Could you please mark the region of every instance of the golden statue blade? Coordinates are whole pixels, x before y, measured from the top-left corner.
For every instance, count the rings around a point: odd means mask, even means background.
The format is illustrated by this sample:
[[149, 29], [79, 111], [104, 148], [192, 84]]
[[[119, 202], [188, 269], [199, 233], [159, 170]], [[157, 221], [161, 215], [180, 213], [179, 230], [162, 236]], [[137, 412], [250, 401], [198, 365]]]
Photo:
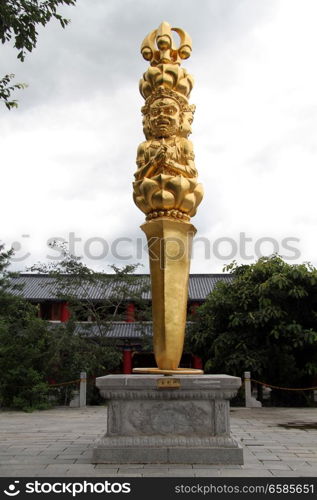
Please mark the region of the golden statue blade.
[[[188, 292], [188, 283], [192, 240], [196, 230], [190, 221], [203, 197], [203, 187], [197, 180], [198, 173], [195, 167], [193, 145], [188, 139], [191, 129], [195, 106], [189, 104], [188, 100], [193, 84], [193, 77], [180, 65], [182, 60], [188, 58], [191, 52], [191, 38], [181, 28], [171, 28], [167, 22], [163, 22], [157, 30], [153, 30], [144, 40], [141, 47], [141, 54], [151, 64], [140, 82], [140, 91], [145, 100], [145, 104], [142, 109], [143, 117], [143, 128], [146, 140], [139, 145], [137, 153], [137, 169], [133, 186], [133, 195], [135, 203], [146, 215], [146, 221], [141, 227], [147, 237], [149, 250], [152, 296], [154, 354], [158, 368], [154, 369], [155, 373], [180, 373], [179, 365], [183, 350], [186, 323]], [[173, 42], [172, 31], [180, 37], [179, 49]], [[149, 369], [137, 369], [133, 372], [153, 372]], [[202, 373], [202, 371], [186, 369], [186, 373]]]

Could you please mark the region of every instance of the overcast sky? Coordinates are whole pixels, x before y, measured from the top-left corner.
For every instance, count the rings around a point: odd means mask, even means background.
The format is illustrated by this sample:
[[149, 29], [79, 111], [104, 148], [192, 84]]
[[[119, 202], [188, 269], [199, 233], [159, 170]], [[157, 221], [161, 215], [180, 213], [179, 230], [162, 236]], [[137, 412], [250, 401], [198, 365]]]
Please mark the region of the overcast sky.
[[58, 254], [47, 248], [47, 239], [59, 238], [72, 242], [74, 237], [79, 238], [71, 248], [78, 255], [85, 255], [85, 261], [97, 269], [107, 269], [108, 264], [144, 263], [143, 273], [148, 271], [147, 256], [142, 249], [145, 239], [140, 227], [145, 218], [132, 201], [132, 185], [137, 145], [143, 140], [140, 109], [144, 101], [138, 91], [139, 79], [148, 66], [138, 51], [144, 37], [164, 20], [187, 31], [193, 39], [193, 54], [183, 65], [196, 77], [191, 102], [197, 106], [191, 139], [194, 144], [197, 169], [205, 190], [205, 197], [192, 221], [197, 229], [191, 272], [221, 272], [224, 265], [233, 260], [250, 263], [259, 255], [277, 251], [292, 263], [307, 261], [317, 265], [316, 201], [317, 161], [317, 73], [316, 58], [317, 36], [317, 0], [78, 0], [77, 6], [62, 9], [72, 23], [64, 30], [54, 21], [39, 31], [38, 46], [21, 64], [16, 58], [16, 52], [9, 46], [1, 47], [1, 74], [16, 72], [16, 81], [28, 82], [29, 88], [17, 93], [20, 108], [10, 111], [0, 107], [1, 195], [1, 241], [9, 247], [14, 244], [17, 250], [15, 267], [21, 269]]

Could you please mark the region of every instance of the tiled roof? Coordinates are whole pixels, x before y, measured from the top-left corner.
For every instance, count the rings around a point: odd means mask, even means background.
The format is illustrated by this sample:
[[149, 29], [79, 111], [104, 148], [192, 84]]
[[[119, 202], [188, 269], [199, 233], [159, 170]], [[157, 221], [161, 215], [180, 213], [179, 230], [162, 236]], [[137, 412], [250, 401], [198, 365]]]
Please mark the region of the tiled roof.
[[[54, 277], [41, 274], [21, 274], [13, 279], [14, 284], [22, 285], [21, 290], [16, 290], [12, 292], [31, 301], [39, 301], [56, 300], [60, 295], [60, 287]], [[71, 276], [67, 276], [73, 293], [80, 299], [101, 300], [107, 299], [116, 294], [116, 289], [121, 286], [116, 280], [114, 275], [105, 275], [106, 280], [100, 280], [100, 283], [81, 286], [78, 283], [77, 279]], [[221, 281], [230, 282], [233, 276], [229, 274], [191, 274], [189, 280], [189, 300], [196, 301], [203, 301], [214, 288], [217, 282]], [[132, 299], [134, 290], [150, 286], [150, 279], [149, 275], [144, 274], [142, 275], [133, 275], [136, 281], [130, 285]], [[151, 300], [151, 295], [150, 291], [144, 291], [141, 298]]]
[[77, 323], [76, 328], [77, 333], [84, 333], [88, 335], [97, 337], [103, 334], [106, 338], [129, 339], [139, 339], [145, 336], [152, 336], [152, 323], [150, 322], [145, 323], [131, 322], [132, 323], [124, 322], [114, 322], [108, 325], [102, 326], [103, 332], [101, 332], [97, 325], [92, 323], [90, 325], [82, 323]]
[[189, 300], [205, 300], [206, 298], [211, 292], [219, 281], [229, 282], [233, 280], [233, 276], [229, 274], [191, 274], [189, 280]]
[[[145, 337], [152, 337], [153, 333], [152, 328], [152, 322], [143, 322], [145, 323], [133, 322], [130, 323], [121, 321], [122, 322], [115, 322], [103, 325], [99, 327], [94, 323], [77, 323], [75, 329], [78, 333], [91, 337], [103, 336], [107, 338], [126, 339], [141, 339]], [[59, 322], [51, 322], [50, 324], [52, 328], [64, 326], [66, 324]], [[189, 320], [186, 324], [187, 328], [191, 323]]]

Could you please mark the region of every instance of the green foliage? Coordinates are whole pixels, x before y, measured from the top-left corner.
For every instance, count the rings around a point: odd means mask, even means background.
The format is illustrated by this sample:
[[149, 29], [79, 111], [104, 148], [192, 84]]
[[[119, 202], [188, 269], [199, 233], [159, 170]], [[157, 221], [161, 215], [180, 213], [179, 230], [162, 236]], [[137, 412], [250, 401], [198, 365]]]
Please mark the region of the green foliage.
[[35, 308], [22, 299], [11, 294], [12, 289], [10, 279], [12, 274], [7, 271], [13, 251], [6, 252], [0, 245], [0, 370], [1, 374], [0, 381], [0, 405], [20, 409], [27, 409], [47, 405], [47, 396], [48, 386], [43, 375], [46, 371], [46, 351], [48, 340], [48, 334], [45, 323], [35, 317]]
[[[64, 325], [52, 325], [50, 329], [50, 336], [47, 348], [47, 372], [51, 383], [57, 384], [78, 379], [80, 371], [85, 371], [93, 386], [94, 384], [94, 378], [116, 370], [120, 367], [121, 357], [121, 353], [112, 345], [110, 345], [108, 339], [90, 336], [85, 332], [80, 332], [76, 331], [75, 322], [72, 320]], [[73, 390], [78, 389], [78, 383], [50, 387], [49, 394], [55, 396], [60, 404], [68, 404], [71, 398]]]
[[15, 75], [13, 74], [8, 74], [10, 75], [6, 75], [1, 79], [0, 80], [0, 100], [2, 100], [7, 108], [10, 109], [14, 107], [18, 107], [18, 105], [16, 100], [11, 100], [11, 94], [14, 90], [18, 89], [22, 89], [27, 87], [27, 84], [23, 83], [10, 84]]
[[[103, 282], [101, 273], [95, 273], [76, 259], [68, 255], [51, 270], [49, 274], [57, 280], [60, 297], [68, 301], [72, 312], [71, 320], [64, 324], [51, 324], [38, 318], [36, 307], [11, 292], [20, 287], [12, 284], [13, 273], [8, 272], [12, 250], [6, 252], [0, 244], [0, 406], [28, 411], [35, 408], [42, 409], [49, 406], [49, 396], [55, 396], [60, 404], [68, 404], [72, 393], [79, 385], [51, 387], [52, 383], [58, 384], [78, 379], [80, 371], [86, 371], [90, 379], [118, 369], [121, 359], [121, 354], [114, 344], [110, 344], [106, 334], [112, 321], [119, 318], [120, 306], [129, 294], [139, 298], [145, 287], [139, 289], [130, 272], [137, 266], [128, 266], [123, 269], [115, 268], [116, 282], [108, 299], [97, 307], [91, 302], [86, 300], [89, 286], [109, 286], [109, 278]], [[84, 328], [78, 328], [76, 322], [86, 309], [84, 313], [95, 314], [92, 318], [95, 322], [87, 322]], [[80, 300], [74, 292], [74, 282], [81, 292]], [[70, 285], [70, 272], [74, 280]]]
[[[51, 244], [60, 250], [62, 256], [61, 260], [55, 261], [48, 264], [36, 264], [29, 269], [33, 272], [43, 273], [53, 278], [53, 283], [51, 287], [51, 293], [68, 304], [73, 322], [82, 322], [82, 328], [97, 330], [99, 338], [104, 337], [111, 327], [114, 321], [126, 320], [126, 302], [131, 302], [136, 305], [138, 325], [142, 333], [144, 325], [151, 317], [150, 303], [142, 298], [149, 292], [149, 283], [145, 282], [143, 277], [134, 274], [140, 264], [125, 265], [121, 268], [114, 265], [109, 266], [114, 273], [96, 272], [83, 263], [81, 259], [69, 253], [63, 244]], [[92, 289], [100, 296], [105, 298], [99, 300], [93, 296]]]
[[19, 50], [18, 57], [23, 62], [27, 51], [31, 52], [36, 46], [38, 34], [37, 29], [38, 25], [46, 26], [52, 17], [58, 20], [63, 28], [69, 23], [69, 20], [62, 17], [57, 11], [57, 7], [64, 5], [75, 5], [76, 0], [7, 0], [0, 3], [0, 37], [3, 44], [14, 39], [14, 47]]
[[250, 370], [254, 378], [276, 385], [291, 387], [304, 387], [313, 381], [312, 377], [317, 375], [317, 270], [309, 264], [289, 265], [278, 256], [260, 258], [256, 264], [239, 266], [234, 263], [227, 267], [226, 271], [233, 271], [233, 283], [220, 282], [197, 313], [195, 323], [192, 328], [190, 340], [192, 350], [204, 359], [206, 372], [224, 372], [235, 375], [241, 376], [245, 370]]
[[[71, 314], [70, 320], [65, 324], [59, 327], [53, 326], [54, 338], [54, 345], [52, 349], [55, 357], [50, 360], [51, 366], [51, 376], [58, 382], [77, 378], [80, 371], [85, 370], [89, 377], [103, 375], [119, 368], [122, 355], [116, 344], [122, 344], [122, 340], [110, 339], [106, 335], [112, 327], [114, 322], [126, 320], [126, 307], [128, 302], [133, 302], [138, 312], [138, 327], [141, 335], [145, 335], [145, 328], [151, 314], [149, 304], [142, 298], [148, 291], [149, 287], [140, 276], [134, 274], [139, 265], [127, 265], [121, 268], [114, 266], [110, 266], [114, 273], [95, 272], [83, 263], [79, 258], [72, 255], [67, 251], [65, 245], [58, 245], [59, 249], [62, 254], [62, 259], [51, 263], [32, 266], [30, 270], [46, 274], [52, 278], [50, 293], [58, 299], [66, 302]], [[95, 300], [92, 289], [104, 299]], [[66, 393], [62, 389], [62, 399]]]
[[[38, 35], [37, 26], [45, 26], [54, 17], [64, 29], [70, 21], [57, 12], [57, 7], [65, 5], [75, 5], [76, 0], [0, 0], [0, 37], [2, 44], [10, 42], [14, 39], [14, 47], [19, 51], [17, 56], [23, 63], [27, 52], [31, 52], [36, 47]], [[27, 84], [19, 83], [10, 86], [10, 82], [14, 75], [8, 73], [0, 81], [0, 101], [3, 101], [7, 108], [10, 109], [17, 106], [17, 100], [11, 100], [11, 95], [14, 90], [25, 88]]]

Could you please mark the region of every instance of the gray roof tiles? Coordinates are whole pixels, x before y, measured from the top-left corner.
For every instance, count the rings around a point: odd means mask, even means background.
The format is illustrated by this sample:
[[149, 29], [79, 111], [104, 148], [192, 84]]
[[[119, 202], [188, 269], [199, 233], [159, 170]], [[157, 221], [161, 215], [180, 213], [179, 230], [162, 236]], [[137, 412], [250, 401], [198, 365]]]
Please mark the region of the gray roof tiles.
[[[152, 329], [152, 322], [143, 322], [145, 323], [133, 322], [129, 323], [127, 322], [119, 321], [107, 324], [104, 324], [99, 327], [94, 323], [77, 323], [75, 329], [78, 334], [86, 335], [88, 337], [98, 337], [101, 335], [106, 338], [117, 339], [127, 339], [140, 340], [145, 337], [152, 337], [153, 334]], [[64, 326], [64, 323], [56, 322], [51, 322], [51, 328]], [[188, 321], [185, 325], [189, 326], [190, 322]]]
[[[51, 276], [40, 274], [21, 274], [17, 277], [13, 278], [13, 283], [23, 285], [22, 289], [13, 291], [14, 294], [22, 296], [31, 301], [52, 301], [56, 300], [60, 297], [59, 288], [55, 278]], [[83, 300], [88, 299], [97, 301], [107, 299], [116, 294], [116, 289], [121, 285], [114, 279], [116, 275], [105, 275], [105, 279], [96, 284], [80, 285], [75, 277], [69, 276], [70, 289], [77, 297]], [[214, 288], [217, 282], [221, 281], [230, 282], [233, 276], [229, 274], [191, 274], [189, 280], [189, 300], [194, 301], [203, 301]], [[130, 285], [131, 294], [130, 299], [133, 300], [133, 292], [137, 288], [150, 287], [150, 279], [149, 275], [144, 274], [142, 275], [133, 275], [136, 279], [135, 284]], [[151, 300], [151, 295], [150, 291], [144, 291], [141, 296], [145, 300]]]
[[207, 299], [206, 298], [211, 292], [219, 281], [229, 282], [232, 281], [232, 275], [228, 274], [191, 274], [189, 280], [189, 300], [197, 300], [199, 301]]
[[[151, 322], [140, 324], [142, 323], [134, 322], [129, 323], [127, 322], [114, 322], [106, 326], [100, 327], [104, 329], [103, 333], [106, 338], [129, 339], [140, 339], [145, 336], [152, 336], [152, 324]], [[90, 323], [92, 324], [77, 323], [76, 328], [77, 333], [84, 333], [90, 336], [96, 337], [100, 336], [101, 332], [97, 325]]]

